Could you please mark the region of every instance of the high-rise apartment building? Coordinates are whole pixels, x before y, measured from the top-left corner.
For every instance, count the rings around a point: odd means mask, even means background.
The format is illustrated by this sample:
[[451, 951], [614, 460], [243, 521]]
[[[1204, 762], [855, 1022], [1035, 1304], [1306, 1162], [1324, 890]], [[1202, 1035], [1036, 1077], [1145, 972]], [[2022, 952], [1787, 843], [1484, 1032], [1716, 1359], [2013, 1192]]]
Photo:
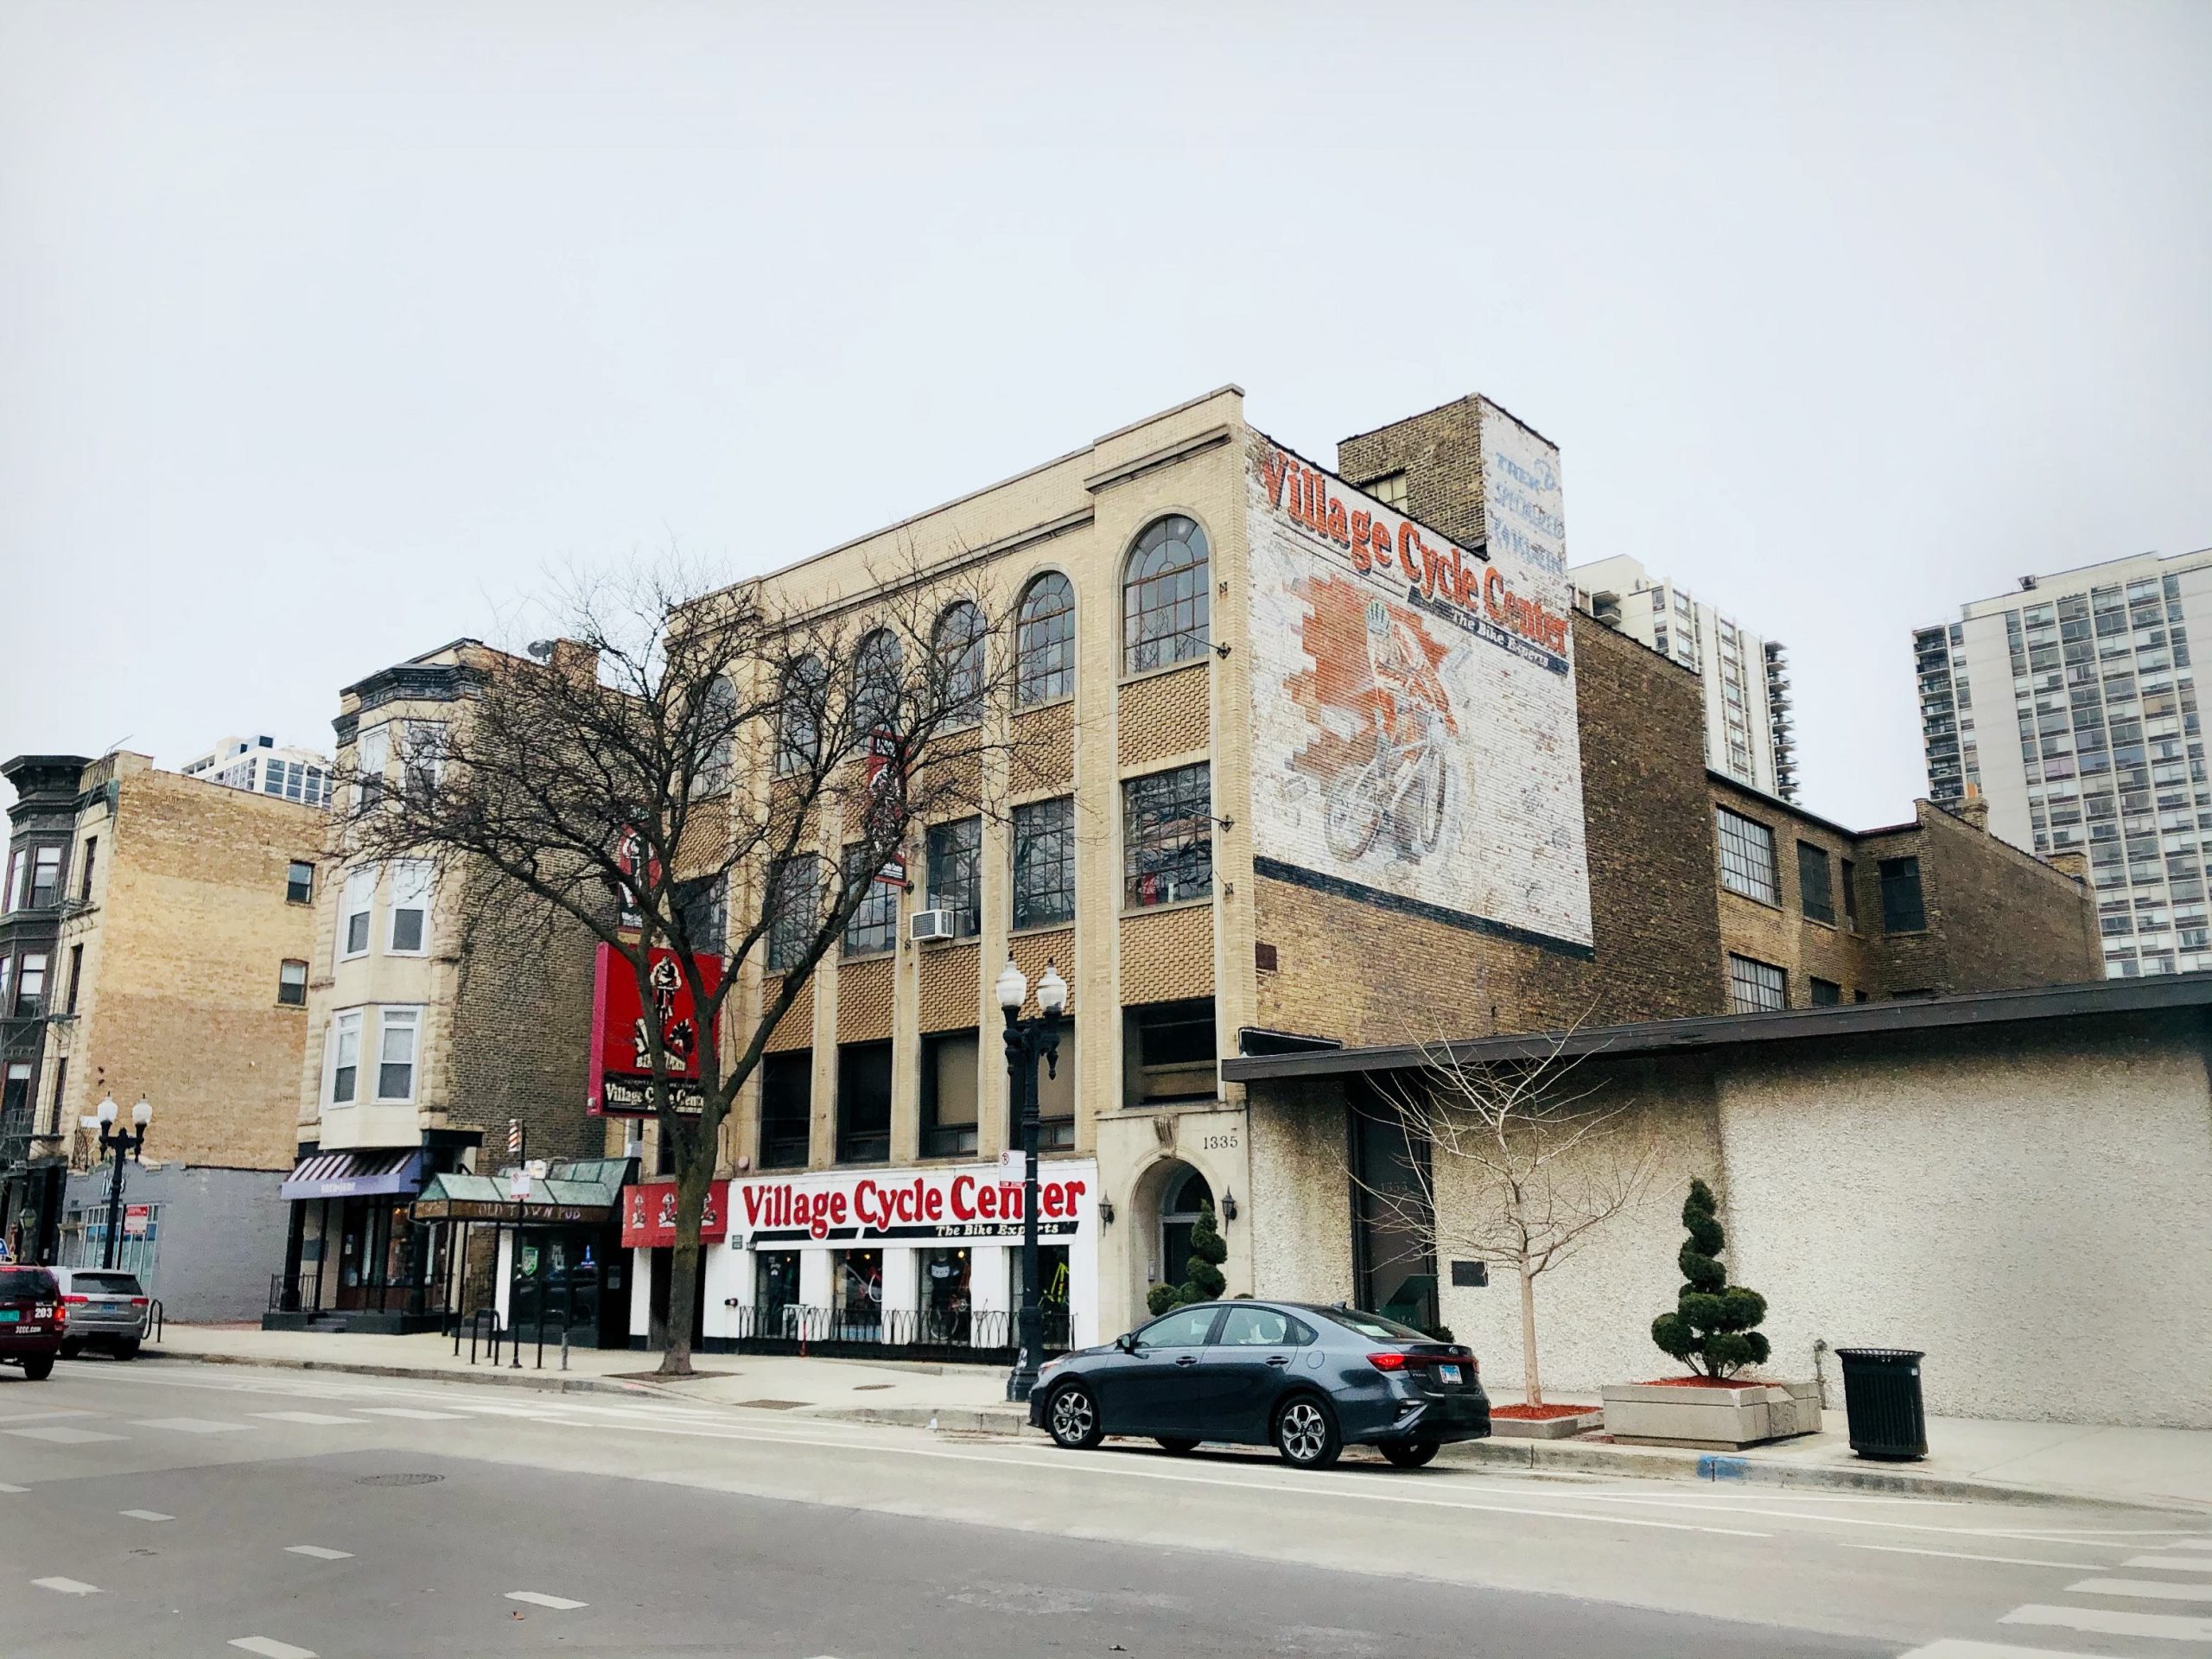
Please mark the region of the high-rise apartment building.
[[1655, 578], [1633, 557], [1619, 556], [1574, 567], [1569, 571], [1579, 607], [1700, 675], [1705, 688], [1707, 760], [1712, 767], [1764, 793], [1794, 802], [1796, 792], [1786, 650], [1780, 642], [1763, 639], [1666, 578]]
[[306, 748], [276, 747], [272, 736], [240, 737], [224, 736], [213, 748], [179, 768], [186, 775], [232, 787], [326, 809], [331, 803], [332, 783], [329, 757]]
[[2203, 850], [2212, 840], [2212, 804], [2189, 639], [2212, 638], [2212, 549], [2177, 556], [2145, 555], [2021, 580], [2018, 591], [1963, 606], [1959, 620], [1915, 630], [1914, 643], [1931, 798], [1940, 804], [1978, 793], [1987, 801], [1991, 831], [2038, 855], [2086, 851], [2096, 895], [2107, 974], [2119, 977], [2212, 968], [2212, 922], [2208, 922]]

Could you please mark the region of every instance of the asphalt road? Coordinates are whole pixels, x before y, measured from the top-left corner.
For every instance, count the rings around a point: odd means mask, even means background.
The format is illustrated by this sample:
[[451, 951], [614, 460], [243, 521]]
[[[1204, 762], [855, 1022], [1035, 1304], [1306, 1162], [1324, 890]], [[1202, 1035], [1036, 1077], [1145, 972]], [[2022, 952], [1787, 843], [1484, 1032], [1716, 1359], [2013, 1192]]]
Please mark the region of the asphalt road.
[[1355, 1465], [1301, 1476], [1255, 1453], [1177, 1459], [1133, 1446], [1086, 1454], [675, 1402], [175, 1364], [84, 1360], [37, 1385], [0, 1368], [0, 1659], [54, 1655], [720, 1655], [771, 1659], [1071, 1655], [1621, 1656], [1916, 1655], [1923, 1659], [2009, 1659], [2017, 1653], [2178, 1656], [2212, 1650], [2212, 1519], [2140, 1511], [1999, 1505]]

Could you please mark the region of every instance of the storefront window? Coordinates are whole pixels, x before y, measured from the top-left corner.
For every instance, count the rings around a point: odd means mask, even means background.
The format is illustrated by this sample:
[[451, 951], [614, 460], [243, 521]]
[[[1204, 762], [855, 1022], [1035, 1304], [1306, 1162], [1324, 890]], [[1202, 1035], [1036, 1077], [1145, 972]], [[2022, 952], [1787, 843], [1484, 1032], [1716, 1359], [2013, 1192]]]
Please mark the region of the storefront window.
[[[1044, 1317], [1044, 1339], [1047, 1350], [1065, 1350], [1070, 1344], [1070, 1249], [1065, 1245], [1039, 1243], [1039, 1302]], [[1023, 1252], [1018, 1246], [1008, 1250], [1011, 1319], [1017, 1319], [1023, 1294]], [[1007, 1332], [1007, 1343], [1010, 1345], [1019, 1339], [1018, 1324]]]
[[971, 1251], [964, 1248], [929, 1249], [920, 1252], [921, 1341], [927, 1343], [961, 1345], [969, 1343], [971, 1333]]
[[755, 1256], [754, 1334], [765, 1337], [780, 1337], [791, 1334], [796, 1322], [793, 1313], [799, 1302], [800, 1256], [797, 1251], [761, 1251]]
[[833, 1295], [838, 1339], [874, 1341], [880, 1333], [882, 1298], [882, 1264], [880, 1249], [850, 1249], [833, 1252]]

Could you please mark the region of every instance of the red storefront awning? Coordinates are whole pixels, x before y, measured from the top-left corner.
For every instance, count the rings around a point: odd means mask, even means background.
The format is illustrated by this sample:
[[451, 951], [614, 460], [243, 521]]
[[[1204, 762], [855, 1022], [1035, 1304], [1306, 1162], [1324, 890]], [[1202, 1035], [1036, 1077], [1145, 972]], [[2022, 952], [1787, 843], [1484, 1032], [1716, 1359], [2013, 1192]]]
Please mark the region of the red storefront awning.
[[[673, 1180], [632, 1185], [623, 1190], [621, 1244], [626, 1248], [670, 1248], [676, 1243], [677, 1186]], [[728, 1181], [712, 1181], [707, 1195], [702, 1228], [702, 1242], [725, 1238], [728, 1223]]]

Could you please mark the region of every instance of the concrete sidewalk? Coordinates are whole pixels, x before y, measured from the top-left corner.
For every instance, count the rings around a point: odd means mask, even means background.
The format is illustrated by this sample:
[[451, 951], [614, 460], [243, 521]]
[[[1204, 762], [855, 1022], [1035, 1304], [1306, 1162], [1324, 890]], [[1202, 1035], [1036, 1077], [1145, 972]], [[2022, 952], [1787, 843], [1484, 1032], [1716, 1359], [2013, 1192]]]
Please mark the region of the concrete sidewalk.
[[[1929, 1458], [1907, 1465], [1871, 1462], [1852, 1454], [1839, 1408], [1821, 1433], [1730, 1454], [1616, 1445], [1601, 1438], [1548, 1441], [1497, 1439], [1446, 1448], [1445, 1459], [1466, 1467], [2017, 1500], [2063, 1499], [2212, 1512], [2212, 1432], [1944, 1418], [1929, 1419]], [[572, 1350], [565, 1374], [553, 1349], [537, 1370], [536, 1348], [525, 1344], [519, 1370], [506, 1352], [496, 1370], [481, 1352], [472, 1368], [466, 1338], [456, 1358], [451, 1338], [264, 1332], [254, 1327], [171, 1325], [149, 1357], [573, 1391], [613, 1392], [815, 1417], [1013, 1435], [1026, 1433], [1023, 1410], [1005, 1403], [1002, 1368], [721, 1353], [696, 1357], [697, 1376], [677, 1381], [654, 1377], [658, 1356], [632, 1351]]]

